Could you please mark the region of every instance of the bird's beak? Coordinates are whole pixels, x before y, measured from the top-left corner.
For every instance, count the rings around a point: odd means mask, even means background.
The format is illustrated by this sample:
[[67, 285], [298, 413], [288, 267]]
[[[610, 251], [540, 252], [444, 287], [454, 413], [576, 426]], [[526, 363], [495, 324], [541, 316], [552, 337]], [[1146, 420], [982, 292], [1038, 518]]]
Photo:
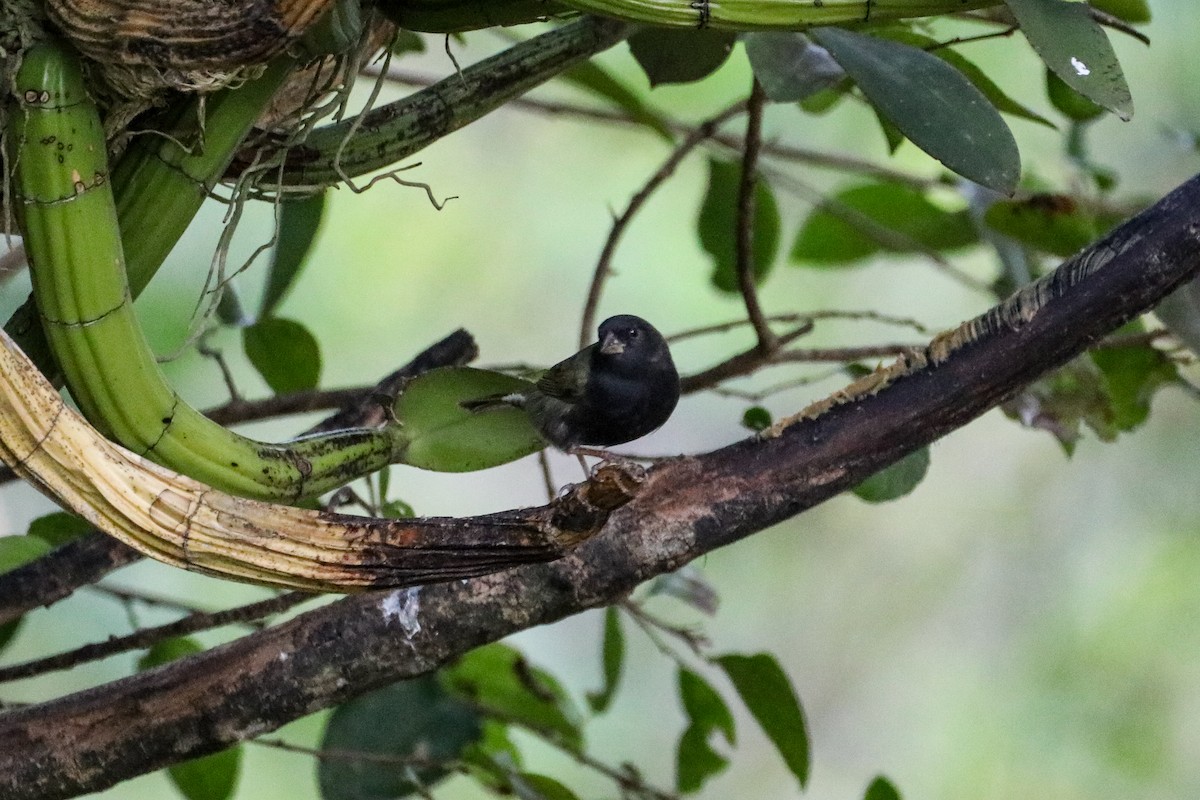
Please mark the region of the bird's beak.
[[609, 333], [604, 338], [601, 344], [600, 353], [607, 355], [615, 355], [623, 353], [625, 346], [613, 333]]

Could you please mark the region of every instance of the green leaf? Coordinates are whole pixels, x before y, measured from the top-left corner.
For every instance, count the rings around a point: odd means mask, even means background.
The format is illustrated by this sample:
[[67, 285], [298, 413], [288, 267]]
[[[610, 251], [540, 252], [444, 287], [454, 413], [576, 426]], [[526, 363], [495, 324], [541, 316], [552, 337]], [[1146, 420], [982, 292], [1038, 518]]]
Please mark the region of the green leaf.
[[240, 770], [242, 747], [238, 745], [212, 754], [171, 765], [167, 769], [169, 776], [176, 787], [187, 800], [226, 800], [234, 795], [237, 786]]
[[677, 747], [676, 767], [677, 777], [677, 790], [683, 794], [689, 794], [700, 790], [707, 779], [724, 770], [728, 765], [728, 760], [712, 749], [707, 740], [707, 735], [702, 729], [695, 726], [689, 726], [682, 734]]
[[[741, 172], [741, 162], [710, 159], [708, 185], [698, 218], [698, 231], [700, 243], [713, 260], [712, 282], [720, 291], [737, 292], [736, 251], [737, 210]], [[759, 177], [755, 189], [756, 212], [752, 232], [753, 267], [756, 284], [764, 281], [773, 267], [780, 237], [781, 221], [774, 195], [765, 180]]]
[[578, 800], [578, 796], [562, 783], [548, 776], [534, 773], [523, 773], [517, 777], [522, 786], [516, 790], [517, 796], [523, 800]]
[[1096, 222], [1093, 216], [1081, 208], [1072, 197], [1066, 195], [1038, 194], [1023, 200], [1000, 200], [992, 204], [984, 214], [983, 220], [991, 229], [1031, 247], [1062, 257], [1070, 256], [1094, 240], [1097, 234]]
[[632, 54], [645, 73], [652, 88], [664, 84], [688, 83], [700, 80], [715, 72], [728, 58], [736, 39], [736, 33], [711, 29], [674, 29], [649, 27], [640, 30], [629, 38], [628, 43]]
[[60, 511], [48, 514], [31, 521], [27, 533], [31, 536], [41, 539], [52, 547], [58, 547], [95, 530], [93, 525], [75, 514]]
[[706, 780], [724, 769], [729, 761], [713, 749], [708, 742], [713, 731], [720, 731], [729, 745], [736, 743], [736, 731], [733, 717], [721, 696], [698, 673], [679, 667], [678, 682], [681, 701], [690, 723], [681, 736], [677, 749], [677, 789], [684, 794], [700, 790]]
[[827, 49], [857, 84], [871, 104], [917, 146], [955, 172], [985, 186], [1010, 194], [1020, 178], [1020, 159], [1015, 140], [999, 113], [964, 75], [934, 55], [900, 43], [832, 27], [812, 31], [811, 36]]
[[1131, 95], [1115, 52], [1101, 26], [1092, 18], [1088, 4], [1066, 0], [1004, 0], [1007, 6], [1020, 25], [1023, 34], [1046, 65], [1075, 91], [1127, 121], [1134, 114]]
[[864, 800], [902, 800], [900, 793], [888, 779], [882, 776], [877, 776], [868, 787], [864, 796]]
[[774, 658], [766, 652], [752, 655], [731, 654], [716, 658], [715, 662], [724, 669], [744, 703], [778, 751], [789, 769], [803, 788], [808, 780], [810, 757], [810, 744], [802, 709], [789, 680]]
[[509, 462], [540, 450], [546, 446], [523, 410], [507, 406], [470, 411], [460, 405], [464, 401], [528, 390], [534, 385], [529, 382], [503, 373], [464, 367], [435, 369], [418, 377], [409, 383], [395, 404], [395, 417], [408, 431], [410, 444], [404, 455], [404, 463], [425, 469], [447, 472], [462, 472], [482, 469]]
[[[50, 552], [52, 546], [42, 538], [30, 535], [9, 535], [0, 537], [0, 574], [8, 572], [33, 561]], [[0, 625], [0, 650], [7, 646], [18, 630], [23, 621], [23, 616]]]
[[757, 432], [767, 429], [773, 424], [772, 416], [768, 410], [761, 406], [752, 406], [744, 412], [742, 420], [742, 425], [751, 430]]
[[754, 75], [761, 84], [768, 99], [775, 102], [794, 102], [803, 100], [831, 87], [845, 78], [845, 73], [824, 48], [816, 46], [803, 34], [783, 31], [766, 31], [741, 34]]
[[319, 382], [321, 367], [321, 356], [319, 346], [315, 338], [303, 324], [292, 320], [271, 316], [242, 329], [243, 349], [248, 359], [275, 393], [281, 394], [315, 388]]
[[472, 651], [441, 673], [447, 688], [507, 720], [512, 720], [540, 731], [549, 731], [559, 735], [568, 746], [577, 749], [583, 747], [579, 715], [559, 683], [548, 673], [529, 664], [517, 650], [502, 644], [493, 644]]
[[[242, 748], [239, 744], [216, 753], [171, 765], [167, 770], [170, 778], [182, 795], [189, 800], [226, 800], [234, 794], [240, 772]], [[144, 671], [203, 651], [203, 647], [196, 640], [189, 637], [177, 637], [155, 643], [138, 661], [138, 669]]]
[[588, 693], [587, 698], [592, 710], [597, 713], [602, 713], [608, 709], [619, 685], [625, 656], [625, 642], [620, 623], [620, 617], [617, 607], [610, 606], [605, 609], [602, 651], [602, 667], [604, 682], [601, 690]]
[[559, 75], [562, 79], [606, 100], [626, 112], [635, 120], [654, 131], [667, 141], [673, 141], [674, 136], [665, 119], [643, 102], [640, 96], [615, 78], [607, 71], [592, 61], [585, 61]]
[[[438, 677], [431, 674], [398, 683], [353, 699], [335, 709], [328, 722], [321, 744], [321, 750], [370, 755], [375, 759], [329, 758], [318, 761], [318, 780], [323, 800], [382, 800], [411, 795], [445, 777], [451, 770], [443, 763], [457, 759], [467, 746], [480, 741], [482, 720], [476, 710], [444, 689]], [[408, 769], [403, 762], [414, 759], [420, 762]], [[394, 758], [396, 763], [381, 761], [379, 757]]]
[[1065, 116], [1077, 122], [1086, 122], [1096, 119], [1105, 113], [1105, 109], [1075, 91], [1050, 70], [1046, 68], [1045, 73], [1047, 95], [1053, 106]]
[[949, 250], [968, 246], [978, 241], [978, 235], [967, 210], [948, 212], [933, 204], [918, 190], [895, 183], [871, 183], [844, 189], [825, 201], [809, 215], [798, 234], [790, 254], [791, 260], [822, 265], [849, 264], [880, 252], [900, 253]]
[[[1120, 432], [1132, 431], [1148, 418], [1152, 398], [1160, 387], [1180, 381], [1176, 365], [1161, 351], [1148, 345], [1097, 348], [1090, 351], [1090, 357], [1100, 371], [1111, 406], [1113, 424]], [[1141, 325], [1123, 327], [1125, 333], [1140, 330]]]
[[405, 519], [415, 517], [415, 511], [411, 505], [402, 500], [390, 500], [383, 503], [381, 509], [382, 516], [391, 519]]
[[424, 38], [416, 32], [402, 29], [398, 30], [390, 48], [393, 55], [402, 55], [409, 52], [420, 53], [425, 52], [426, 48]]
[[1102, 11], [1129, 23], [1146, 23], [1151, 21], [1151, 12], [1147, 0], [1091, 0], [1090, 5], [1097, 10]]
[[279, 231], [267, 277], [259, 315], [260, 319], [271, 317], [284, 297], [296, 282], [314, 242], [323, 217], [326, 196], [323, 192], [305, 198], [284, 200], [279, 205]]
[[930, 462], [929, 448], [927, 446], [914, 451], [895, 463], [872, 475], [852, 489], [853, 493], [867, 502], [883, 502], [896, 499], [910, 493], [923, 480]]

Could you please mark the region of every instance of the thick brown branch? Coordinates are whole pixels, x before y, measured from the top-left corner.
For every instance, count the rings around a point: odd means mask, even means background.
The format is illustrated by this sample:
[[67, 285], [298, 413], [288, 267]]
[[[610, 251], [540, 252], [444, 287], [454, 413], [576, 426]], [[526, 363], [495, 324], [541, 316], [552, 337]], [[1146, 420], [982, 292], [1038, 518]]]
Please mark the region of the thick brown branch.
[[768, 438], [754, 437], [702, 456], [666, 462], [653, 469], [638, 498], [612, 515], [604, 532], [557, 562], [526, 567], [473, 580], [348, 598], [219, 648], [108, 685], [0, 715], [0, 795], [10, 800], [59, 798], [102, 789], [121, 780], [224, 747], [386, 683], [424, 673], [478, 645], [621, 598], [640, 582], [797, 514], [861, 481], [873, 472], [975, 418], [1043, 373], [1069, 360], [1200, 271], [1200, 179], [1194, 179], [1062, 267], [1055, 276], [930, 346], [904, 373], [813, 418], [797, 418]]

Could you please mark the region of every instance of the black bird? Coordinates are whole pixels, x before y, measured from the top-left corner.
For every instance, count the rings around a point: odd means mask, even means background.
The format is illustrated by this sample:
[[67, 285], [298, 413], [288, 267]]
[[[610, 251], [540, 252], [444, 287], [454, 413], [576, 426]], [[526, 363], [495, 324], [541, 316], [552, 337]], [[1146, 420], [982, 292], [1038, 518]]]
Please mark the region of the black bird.
[[547, 442], [564, 451], [586, 446], [604, 447], [625, 443], [646, 435], [665, 423], [677, 404], [680, 394], [680, 381], [665, 339], [650, 323], [634, 315], [618, 315], [605, 320], [598, 328], [599, 341], [552, 367], [527, 391], [463, 402], [463, 406], [473, 411], [506, 404], [524, 409], [540, 434]]

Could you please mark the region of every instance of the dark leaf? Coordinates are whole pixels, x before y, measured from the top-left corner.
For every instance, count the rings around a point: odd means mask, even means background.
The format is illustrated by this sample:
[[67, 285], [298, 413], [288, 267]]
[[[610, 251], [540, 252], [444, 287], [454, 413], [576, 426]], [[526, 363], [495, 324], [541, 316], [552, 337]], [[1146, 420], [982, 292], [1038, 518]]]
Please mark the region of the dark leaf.
[[651, 87], [667, 84], [689, 83], [703, 79], [718, 69], [727, 59], [736, 40], [736, 33], [710, 29], [674, 29], [649, 27], [639, 31], [628, 39], [630, 51], [647, 76]]
[[992, 204], [984, 214], [984, 221], [991, 229], [1031, 247], [1062, 257], [1070, 256], [1091, 242], [1098, 234], [1095, 218], [1071, 197], [1065, 195], [1039, 194], [1024, 200], [1000, 200]]
[[[385, 800], [408, 796], [446, 776], [450, 770], [446, 763], [457, 758], [467, 746], [480, 741], [481, 719], [477, 711], [444, 689], [437, 676], [431, 674], [398, 683], [353, 699], [335, 709], [328, 722], [321, 744], [321, 750], [395, 758], [397, 763], [386, 763], [378, 759], [328, 758], [318, 761], [318, 779], [323, 800]], [[410, 771], [404, 762], [414, 759]]]
[[768, 410], [761, 406], [752, 406], [744, 412], [742, 420], [742, 425], [750, 430], [758, 432], [770, 427], [773, 423], [772, 416]]
[[[712, 282], [720, 291], [738, 292], [736, 265], [736, 241], [738, 196], [742, 170], [740, 162], [709, 159], [709, 181], [698, 219], [698, 231], [700, 243], [713, 260]], [[781, 222], [775, 198], [768, 184], [761, 177], [756, 181], [755, 198], [756, 211], [752, 233], [753, 266], [756, 283], [761, 283], [769, 274], [774, 264], [780, 236]]]
[[620, 682], [625, 656], [625, 642], [620, 622], [619, 612], [616, 606], [610, 606], [605, 610], [604, 621], [604, 631], [602, 649], [602, 667], [604, 683], [600, 691], [589, 693], [587, 697], [589, 704], [594, 712], [602, 713], [608, 709]]
[[724, 669], [746, 706], [778, 751], [789, 769], [803, 788], [808, 780], [810, 757], [810, 745], [803, 712], [789, 680], [772, 655], [764, 653], [750, 655], [731, 654], [716, 658], [715, 662]]
[[578, 796], [566, 786], [553, 778], [545, 775], [533, 773], [523, 773], [517, 777], [522, 785], [516, 789], [516, 793], [520, 800], [578, 800]]
[[683, 793], [691, 793], [699, 790], [707, 779], [721, 771], [727, 766], [728, 760], [713, 749], [709, 744], [710, 736], [715, 730], [721, 732], [728, 744], [734, 744], [736, 740], [735, 724], [731, 713], [721, 696], [698, 674], [681, 667], [678, 672], [679, 696], [690, 723], [682, 734], [677, 749], [677, 789]]
[[28, 531], [28, 535], [42, 539], [52, 547], [57, 547], [95, 530], [93, 525], [77, 515], [65, 512], [54, 512], [33, 520], [30, 524]]
[[415, 32], [401, 29], [397, 33], [391, 45], [391, 52], [395, 55], [401, 55], [408, 52], [421, 53], [425, 52], [426, 48], [424, 38]]
[[1001, 408], [1006, 415], [1017, 420], [1027, 427], [1045, 430], [1055, 436], [1068, 456], [1072, 455], [1080, 433], [1080, 423], [1086, 424], [1102, 441], [1110, 441], [1117, 436], [1110, 404], [1098, 368], [1088, 360], [1080, 358], [1043, 376], [1017, 395], [1001, 404]]
[[264, 318], [242, 330], [243, 349], [248, 359], [275, 393], [281, 394], [315, 388], [319, 382], [321, 367], [320, 349], [314, 336], [301, 323], [278, 317]]
[[464, 401], [529, 389], [532, 383], [503, 373], [464, 367], [436, 369], [411, 380], [395, 404], [395, 418], [405, 426], [409, 437], [409, 445], [404, 455], [404, 463], [430, 470], [449, 472], [465, 472], [503, 464], [543, 449], [545, 445], [523, 411], [506, 405], [472, 412], [459, 405]]
[[558, 682], [546, 672], [530, 665], [519, 652], [505, 645], [493, 644], [472, 651], [442, 673], [448, 688], [484, 708], [495, 712], [505, 719], [528, 725], [537, 730], [554, 732], [573, 748], [583, 747], [579, 716]]
[[[11, 535], [0, 537], [0, 574], [8, 572], [33, 561], [50, 551], [53, 547], [42, 538], [30, 535]], [[0, 650], [7, 646], [23, 622], [23, 618], [18, 618], [0, 625]]]
[[895, 463], [872, 475], [852, 489], [853, 493], [867, 502], [883, 502], [896, 499], [910, 493], [923, 480], [930, 462], [929, 448], [925, 446], [911, 453]]
[[772, 31], [744, 33], [742, 38], [754, 75], [761, 84], [767, 97], [774, 102], [794, 102], [804, 100], [823, 90], [830, 88], [845, 78], [845, 72], [824, 48], [814, 44], [805, 35], [795, 32]]
[[948, 250], [967, 246], [978, 242], [978, 235], [967, 211], [948, 212], [935, 205], [916, 189], [894, 183], [872, 183], [845, 189], [827, 200], [809, 215], [798, 234], [790, 254], [791, 260], [833, 265], [850, 263], [882, 251], [897, 253]]
[[1084, 122], [1096, 119], [1105, 113], [1105, 109], [1075, 91], [1053, 72], [1046, 68], [1045, 73], [1047, 95], [1053, 106], [1065, 116], [1072, 120], [1079, 122]]
[[593, 61], [585, 61], [561, 74], [561, 78], [602, 98], [628, 113], [632, 118], [654, 131], [669, 142], [675, 137], [663, 117], [644, 103], [638, 94], [634, 92]]
[[246, 312], [237, 289], [237, 284], [235, 280], [229, 278], [222, 287], [216, 309], [217, 318], [224, 325], [240, 328], [252, 324], [254, 320]]
[[728, 760], [712, 749], [707, 740], [707, 736], [703, 730], [695, 726], [690, 726], [682, 734], [677, 748], [676, 767], [677, 775], [676, 786], [680, 793], [689, 794], [700, 790], [707, 779], [724, 770], [728, 765]]
[[1092, 17], [1088, 4], [1066, 0], [1004, 0], [1007, 6], [1017, 20], [1025, 37], [1047, 66], [1075, 91], [1126, 120], [1134, 114], [1131, 95], [1116, 55], [1103, 29]]
[[892, 783], [886, 778], [882, 776], [877, 776], [868, 787], [864, 796], [864, 800], [902, 800], [901, 795]]
[[1007, 194], [1012, 192], [1020, 176], [1020, 158], [1014, 138], [998, 112], [963, 74], [932, 54], [904, 44], [836, 28], [814, 30], [811, 37], [830, 51], [875, 108], [897, 126], [899, 130], [917, 146], [955, 172], [971, 180]]
[[279, 234], [275, 245], [259, 312], [259, 320], [271, 317], [298, 277], [314, 242], [323, 216], [325, 204], [325, 192], [304, 198], [285, 200], [279, 206]]

